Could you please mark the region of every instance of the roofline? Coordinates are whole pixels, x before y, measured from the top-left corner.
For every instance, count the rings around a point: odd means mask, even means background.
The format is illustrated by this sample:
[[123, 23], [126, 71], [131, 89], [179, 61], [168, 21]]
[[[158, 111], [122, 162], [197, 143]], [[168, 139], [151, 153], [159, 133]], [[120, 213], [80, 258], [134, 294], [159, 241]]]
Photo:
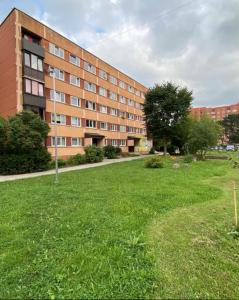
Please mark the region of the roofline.
[[19, 11], [19, 12], [24, 14], [35, 21], [42, 25], [51, 30], [55, 33], [59, 35], [63, 38], [70, 42], [76, 46], [79, 47], [90, 54], [91, 55], [95, 57], [95, 58], [100, 60], [104, 62], [105, 64], [126, 76], [130, 79], [134, 81], [145, 88], [147, 89], [150, 87], [147, 87], [138, 81], [134, 79], [130, 76], [113, 66], [97, 56], [79, 45], [63, 35], [52, 28], [46, 25], [29, 15], [23, 11], [15, 7], [14, 7], [5, 18], [1, 24], [0, 23], [0, 28], [2, 25], [12, 13], [14, 10]]

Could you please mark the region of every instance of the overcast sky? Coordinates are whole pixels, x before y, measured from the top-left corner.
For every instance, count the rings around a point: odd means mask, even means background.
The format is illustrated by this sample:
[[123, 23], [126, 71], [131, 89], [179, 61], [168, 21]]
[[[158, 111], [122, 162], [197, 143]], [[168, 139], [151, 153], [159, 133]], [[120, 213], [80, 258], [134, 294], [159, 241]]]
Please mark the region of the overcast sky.
[[194, 99], [193, 106], [214, 106], [239, 102], [239, 0], [90, 0], [0, 0], [0, 20], [1, 22], [13, 7], [17, 7], [51, 27], [140, 82], [149, 87], [165, 81], [171, 81], [193, 90]]

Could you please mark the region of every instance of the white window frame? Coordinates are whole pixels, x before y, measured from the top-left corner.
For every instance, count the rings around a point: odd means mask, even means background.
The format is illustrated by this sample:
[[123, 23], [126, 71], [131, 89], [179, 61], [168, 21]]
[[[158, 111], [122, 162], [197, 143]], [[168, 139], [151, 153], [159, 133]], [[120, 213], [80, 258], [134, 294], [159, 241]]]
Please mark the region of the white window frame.
[[84, 81], [84, 89], [91, 92], [96, 93], [96, 85], [93, 83], [86, 81]]
[[[56, 124], [59, 125], [66, 125], [66, 116], [62, 114], [56, 114]], [[55, 124], [55, 119], [54, 121], [55, 117], [55, 114], [53, 113], [51, 113], [51, 124]]]
[[134, 107], [134, 100], [130, 99], [128, 99], [128, 105]]
[[[70, 96], [70, 102], [72, 106], [79, 107], [81, 106], [81, 101], [79, 97], [75, 96]], [[77, 100], [78, 104], [77, 105], [72, 102], [75, 100]]]
[[53, 73], [54, 71], [55, 77], [55, 78], [59, 80], [64, 81], [64, 71], [61, 70], [55, 67], [52, 67], [53, 71], [53, 72], [50, 72], [50, 76], [53, 77]]
[[[74, 65], [79, 66], [80, 66], [80, 58], [73, 54], [69, 54], [69, 62]], [[76, 61], [73, 60], [74, 58], [75, 60]]]
[[96, 67], [90, 63], [85, 61], [84, 62], [84, 70], [85, 70], [91, 73], [96, 75]]
[[63, 59], [64, 59], [64, 49], [61, 48], [52, 43], [49, 43], [49, 51], [50, 53]]
[[[71, 126], [74, 127], [80, 127], [81, 125], [81, 119], [80, 118], [75, 116], [71, 116]], [[74, 124], [73, 120], [77, 120], [76, 124]]]
[[115, 108], [111, 108], [110, 111], [110, 115], [114, 116], [118, 116], [118, 110]]
[[54, 90], [50, 90], [50, 100], [54, 101], [54, 97], [55, 99], [55, 101], [61, 103], [65, 103], [65, 93], [59, 91], [55, 91], [55, 97], [54, 94]]
[[[72, 137], [71, 140], [71, 146], [74, 147], [78, 147], [82, 146], [82, 143], [81, 138], [77, 137]], [[77, 143], [75, 145], [73, 144], [73, 140], [77, 140]]]
[[107, 89], [103, 88], [104, 87], [99, 87], [99, 95], [105, 97], [107, 97]]
[[[100, 122], [100, 129], [103, 130], [108, 130], [108, 123], [106, 122]], [[105, 124], [104, 128], [102, 128], [102, 124]]]
[[116, 124], [111, 124], [111, 129], [110, 127], [111, 131], [115, 131], [113, 132], [117, 131], [118, 127], [118, 125]]
[[[97, 124], [95, 120], [93, 120], [87, 119], [86, 122], [86, 128], [97, 128]], [[87, 121], [90, 122], [90, 126], [87, 126]], [[94, 125], [95, 123], [95, 127]]]
[[117, 85], [117, 78], [112, 75], [109, 75], [109, 79], [110, 83], [115, 84], [113, 85]]
[[134, 87], [133, 87], [129, 85], [128, 86], [128, 90], [130, 93], [134, 93]]
[[127, 144], [125, 139], [120, 139], [120, 147], [125, 147]]
[[109, 96], [110, 99], [114, 101], [117, 101], [117, 93], [110, 91]]
[[121, 81], [119, 81], [119, 87], [123, 89], [126, 89], [126, 85], [125, 82]]
[[[66, 147], [66, 137], [58, 136], [57, 139], [57, 145], [59, 147]], [[51, 145], [52, 147], [55, 146], [55, 137], [51, 137]], [[60, 140], [60, 143], [58, 143], [59, 142]]]
[[96, 111], [97, 107], [96, 103], [90, 100], [86, 100], [86, 101], [85, 105], [86, 109], [94, 111]]
[[124, 125], [120, 125], [120, 132], [126, 132], [126, 126]]
[[70, 75], [70, 84], [76, 86], [80, 87], [80, 78], [75, 75], [71, 74]]
[[119, 102], [125, 104], [126, 104], [126, 97], [121, 95], [119, 95]]
[[107, 80], [108, 76], [106, 71], [100, 69], [99, 72], [99, 77], [105, 80]]
[[106, 114], [107, 114], [108, 111], [107, 106], [101, 105], [100, 106], [100, 112]]

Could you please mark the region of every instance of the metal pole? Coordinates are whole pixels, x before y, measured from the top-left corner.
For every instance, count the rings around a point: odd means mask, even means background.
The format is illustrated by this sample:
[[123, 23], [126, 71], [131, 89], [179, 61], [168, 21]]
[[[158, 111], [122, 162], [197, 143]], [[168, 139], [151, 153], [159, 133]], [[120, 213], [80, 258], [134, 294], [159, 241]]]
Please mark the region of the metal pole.
[[57, 125], [56, 108], [56, 101], [55, 84], [55, 72], [53, 69], [53, 91], [54, 99], [53, 103], [54, 115], [54, 126], [55, 144], [55, 183], [57, 183], [59, 182], [58, 177], [58, 151], [57, 138], [58, 140], [57, 131]]
[[236, 188], [235, 181], [233, 181], [233, 190], [234, 206], [235, 222], [236, 231], [238, 228], [238, 219], [237, 210], [237, 206], [236, 191], [237, 189]]

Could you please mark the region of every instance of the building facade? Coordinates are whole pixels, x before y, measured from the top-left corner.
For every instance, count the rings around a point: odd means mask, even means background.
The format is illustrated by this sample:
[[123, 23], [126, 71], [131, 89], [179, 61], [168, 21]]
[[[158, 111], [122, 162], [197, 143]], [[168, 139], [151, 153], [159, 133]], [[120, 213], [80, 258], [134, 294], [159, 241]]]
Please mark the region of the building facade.
[[[151, 146], [147, 138], [142, 109], [147, 88], [133, 79], [118, 70], [30, 16], [17, 9], [13, 9], [0, 26], [0, 116], [7, 117], [23, 110], [30, 110], [37, 113], [48, 122], [51, 129], [46, 144], [50, 153], [54, 156], [54, 128], [56, 123], [58, 137], [57, 141], [59, 156], [66, 157], [84, 152], [84, 146], [94, 144], [99, 146], [112, 145], [121, 147], [123, 152], [147, 152]], [[55, 75], [55, 94], [53, 88], [53, 79], [49, 69], [53, 70]], [[54, 97], [56, 101], [56, 121], [53, 113]]]
[[191, 113], [192, 116], [198, 119], [199, 119], [205, 114], [212, 118], [213, 120], [217, 121], [222, 120], [222, 119], [230, 114], [239, 114], [239, 103], [235, 103], [237, 104], [225, 105], [227, 106], [209, 107], [204, 107], [192, 108]]

